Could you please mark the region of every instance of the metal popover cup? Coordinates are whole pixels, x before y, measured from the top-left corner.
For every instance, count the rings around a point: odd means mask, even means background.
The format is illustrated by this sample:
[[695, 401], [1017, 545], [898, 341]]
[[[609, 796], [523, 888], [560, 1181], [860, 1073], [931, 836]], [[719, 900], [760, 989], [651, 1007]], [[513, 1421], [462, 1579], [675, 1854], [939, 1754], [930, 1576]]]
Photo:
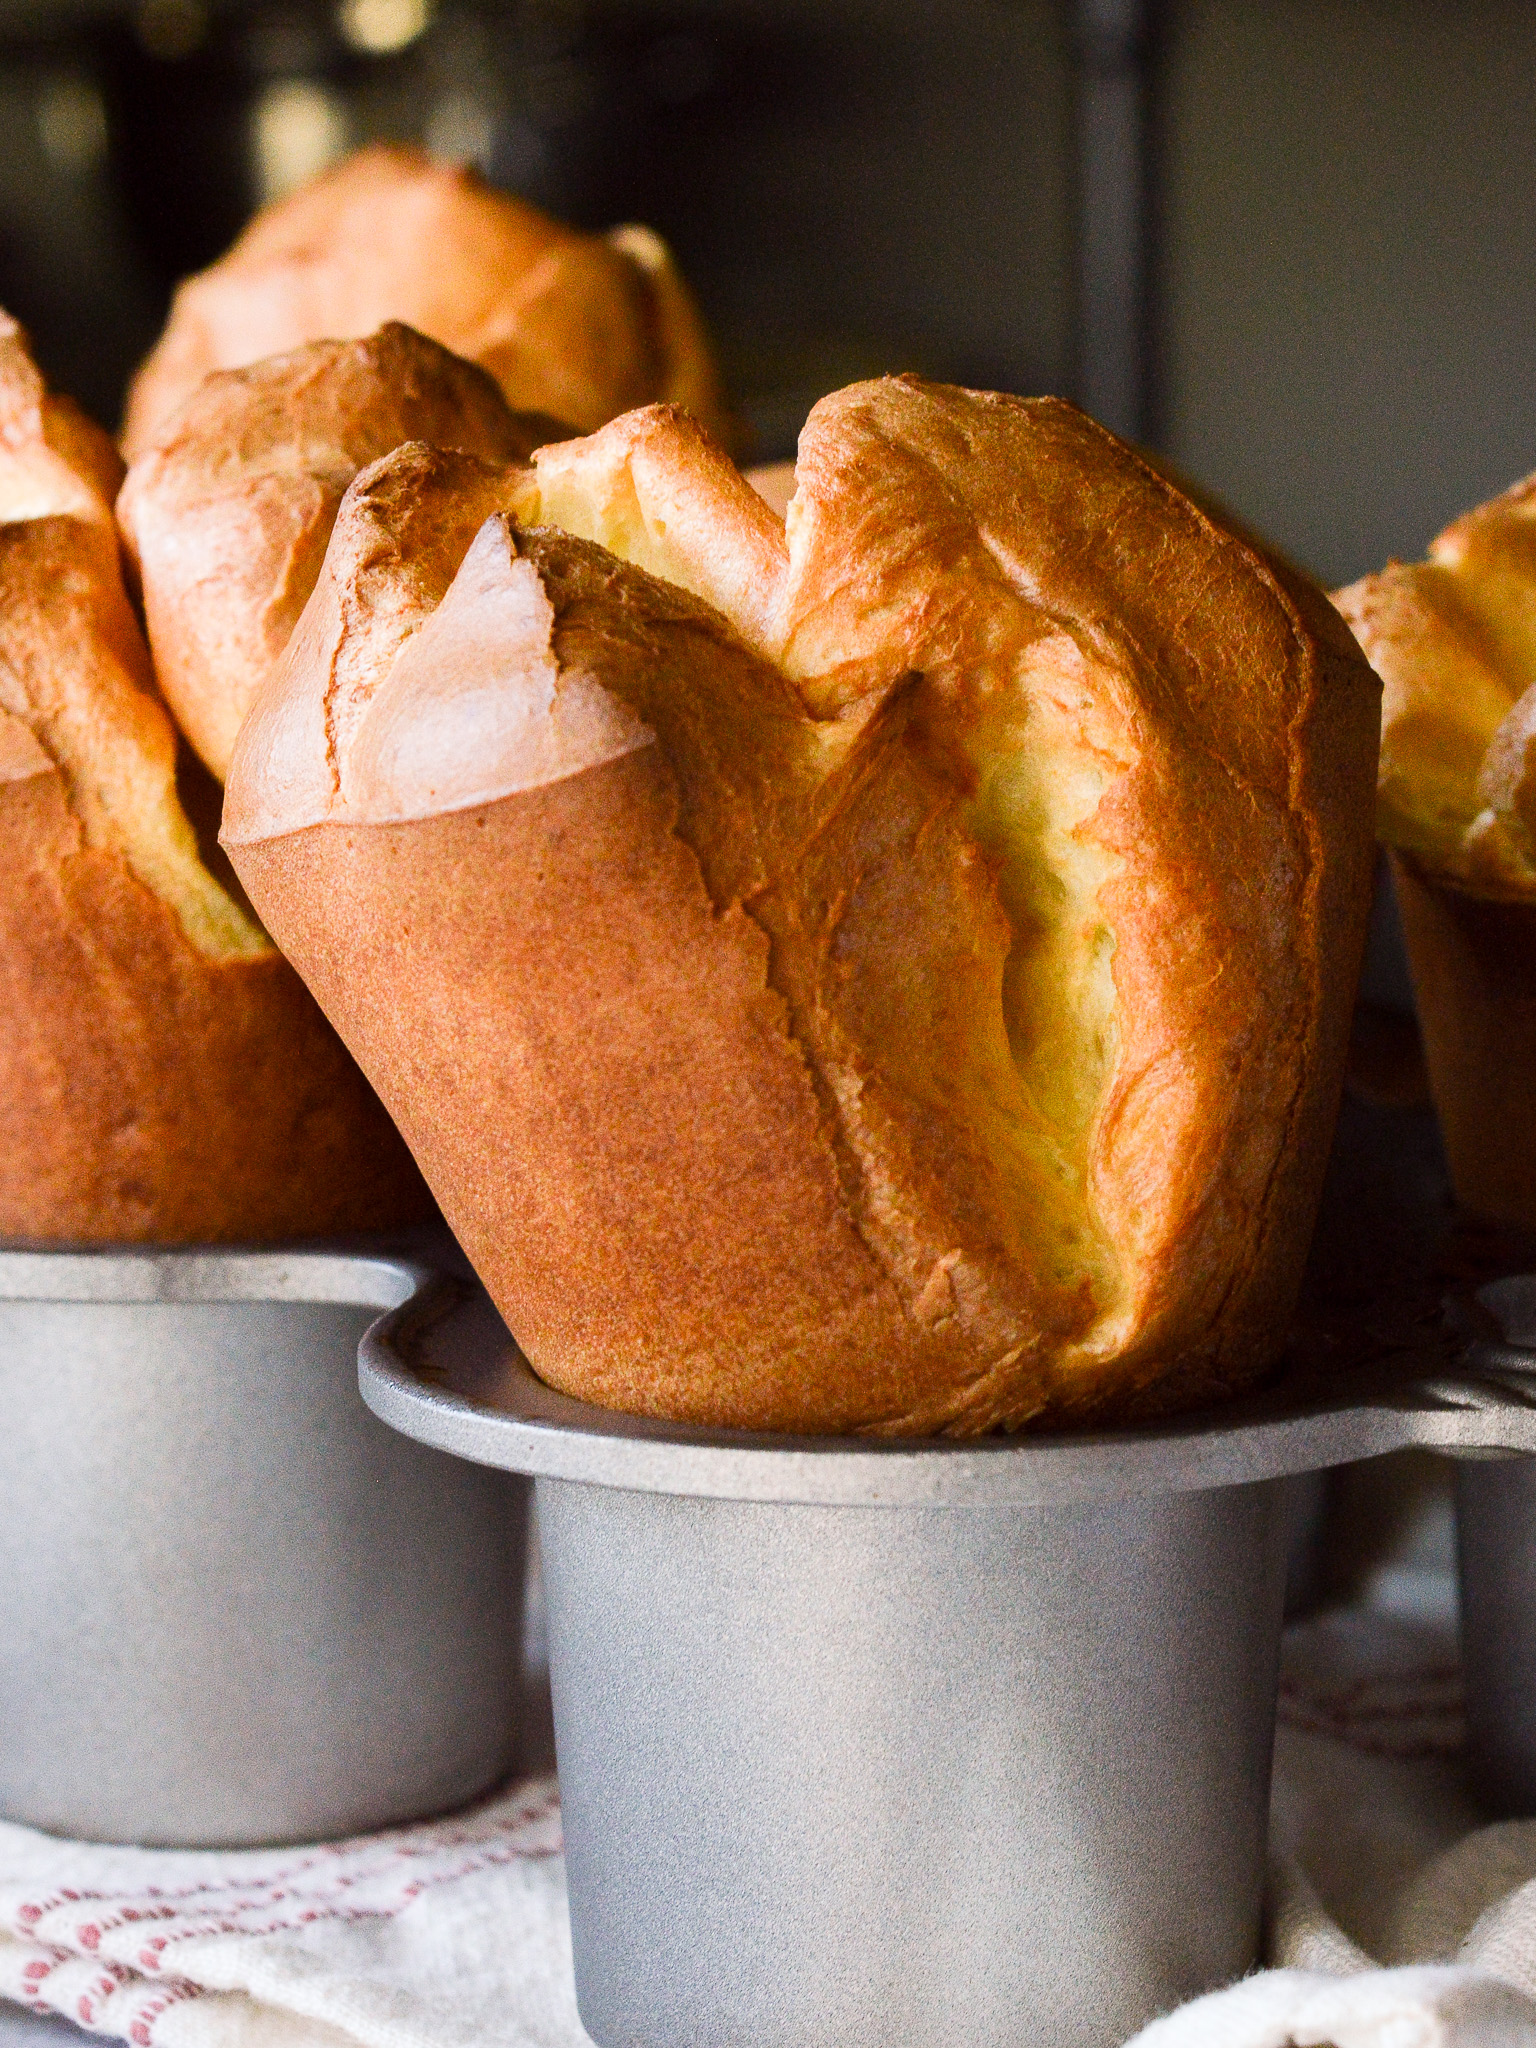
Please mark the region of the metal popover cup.
[[383, 1308], [430, 1297], [431, 1277], [408, 1262], [341, 1251], [221, 1251], [0, 1252], [0, 1814], [62, 1835], [159, 1845], [226, 1846], [330, 1838], [451, 1809], [505, 1775], [515, 1760], [527, 1483], [412, 1444], [377, 1421], [357, 1398], [358, 1339]]
[[[1455, 1476], [1458, 1563], [1469, 1776], [1475, 1793], [1489, 1810], [1500, 1815], [1536, 1815], [1536, 1461], [1527, 1456], [1457, 1461]], [[1519, 1275], [1494, 1282], [1475, 1293], [1470, 1316], [1463, 1307], [1454, 1318], [1473, 1333], [1467, 1364], [1498, 1380], [1516, 1397], [1536, 1404], [1536, 1275]]]
[[690, 1429], [608, 1413], [556, 1394], [535, 1379], [484, 1296], [470, 1295], [440, 1320], [383, 1318], [360, 1352], [364, 1398], [403, 1431], [477, 1461], [536, 1474], [579, 2012], [599, 2048], [952, 2048], [1115, 2048], [1157, 2012], [1247, 1969], [1256, 1958], [1281, 1614], [1286, 1476], [1423, 1442], [1536, 1441], [1536, 1417], [1485, 1391], [1407, 1379], [1402, 1360], [1350, 1394], [1300, 1404], [1283, 1392], [1134, 1434], [932, 1442], [776, 1438]]

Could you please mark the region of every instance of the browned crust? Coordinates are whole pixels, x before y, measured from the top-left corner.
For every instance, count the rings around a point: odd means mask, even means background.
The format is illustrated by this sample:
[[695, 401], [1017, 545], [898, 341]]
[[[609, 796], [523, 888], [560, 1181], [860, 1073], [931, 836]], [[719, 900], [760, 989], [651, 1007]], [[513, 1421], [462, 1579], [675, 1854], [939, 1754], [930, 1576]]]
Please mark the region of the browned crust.
[[293, 970], [278, 955], [210, 962], [189, 944], [171, 912], [113, 854], [84, 847], [56, 771], [0, 782], [0, 1016], [0, 1238], [29, 1243], [260, 1240], [395, 1226], [430, 1213], [430, 1199], [397, 1132]]
[[[506, 693], [530, 704], [598, 690], [642, 723], [650, 743], [518, 780], [512, 755], [497, 799], [372, 823], [362, 773], [372, 704], [392, 702], [381, 664], [338, 758], [332, 822], [283, 830], [273, 734], [309, 749], [355, 592], [341, 530], [284, 677], [262, 701], [230, 781], [231, 852], [253, 899], [383, 1093], [514, 1331], [551, 1382], [616, 1407], [769, 1429], [965, 1430], [1165, 1411], [1245, 1384], [1274, 1361], [1294, 1301], [1336, 1104], [1370, 886], [1375, 680], [1318, 593], [1253, 554], [1072, 408], [891, 381], [826, 400], [806, 432], [780, 625], [789, 651], [783, 674], [699, 600], [563, 533], [520, 533], [505, 578]], [[1054, 1267], [1030, 1205], [1046, 1198], [997, 1141], [995, 1102], [1021, 1085], [1002, 1034], [1003, 988], [1017, 934], [971, 820], [1006, 660], [1042, 691], [1081, 692], [1081, 727], [1117, 766], [1077, 834], [1111, 862], [1097, 899], [1112, 930], [1117, 1057], [1089, 1139], [1089, 1212], [1119, 1261], [1118, 1305], [1094, 1297], [1084, 1270]], [[451, 663], [434, 684], [446, 704], [461, 686]]]
[[1507, 1221], [1536, 1226], [1536, 686], [1536, 476], [1456, 519], [1432, 542], [1424, 563], [1395, 563], [1336, 594], [1335, 601], [1385, 685], [1378, 809], [1380, 835], [1393, 849], [1393, 867], [1430, 1081], [1457, 1197], [1469, 1209]]
[[[809, 1081], [766, 980], [766, 939], [742, 912], [718, 922], [692, 859], [668, 832], [676, 802], [652, 748], [514, 801], [398, 827], [323, 826], [237, 853], [252, 895], [275, 906], [283, 940], [343, 1034], [361, 1046], [463, 1245], [546, 1377], [588, 1398], [619, 1408], [763, 1428], [849, 1428], [919, 1414], [930, 1427], [937, 1398], [919, 1338], [847, 1216]], [[507, 1013], [504, 988], [547, 980], [557, 960], [562, 1001]], [[318, 940], [312, 919], [284, 920], [278, 904], [313, 902], [322, 891], [334, 902], [333, 945]]]
[[45, 394], [21, 342], [0, 326], [0, 943], [0, 1238], [31, 1243], [268, 1239], [395, 1225], [430, 1213], [430, 1198], [397, 1132], [295, 974], [207, 873], [176, 795], [176, 744], [123, 583], [108, 497], [119, 475], [102, 436]]
[[[7, 471], [20, 466], [30, 473], [32, 492], [40, 485], [51, 501], [48, 508], [85, 519], [107, 518], [123, 477], [123, 463], [111, 439], [68, 397], [50, 392], [32, 357], [28, 336], [15, 320], [0, 309], [0, 457]], [[8, 492], [0, 485], [0, 519], [34, 516], [39, 506], [34, 502], [23, 512], [4, 502]]]
[[[945, 604], [960, 564], [969, 589], [984, 587], [994, 560], [1023, 565], [1014, 585], [1097, 666], [1111, 728], [1129, 764], [1101, 803], [1092, 832], [1124, 865], [1102, 894], [1112, 930], [1122, 1049], [1092, 1148], [1093, 1193], [1111, 1239], [1128, 1250], [1132, 1333], [1115, 1369], [1122, 1396], [1141, 1386], [1158, 1406], [1173, 1359], [1213, 1393], [1245, 1379], [1276, 1352], [1295, 1294], [1337, 1103], [1373, 860], [1367, 807], [1380, 701], [1372, 678], [1321, 593], [1208, 518], [1130, 451], [1065, 402], [983, 395], [960, 431], [946, 390], [892, 379], [823, 401], [824, 429], [802, 436], [800, 480], [829, 529], [824, 547], [807, 550], [794, 594], [800, 635], [821, 647], [857, 645], [859, 612], [878, 594], [886, 666], [914, 668], [962, 718], [988, 661]], [[851, 563], [877, 564], [894, 537], [920, 530], [925, 465], [946, 485], [947, 522], [929, 548], [897, 551], [906, 584], [850, 582]]]
[[179, 286], [166, 329], [130, 388], [122, 440], [131, 461], [205, 376], [324, 338], [355, 338], [399, 319], [488, 368], [515, 408], [566, 421], [583, 431], [651, 399], [678, 399], [722, 430], [727, 424], [708, 338], [692, 299], [659, 238], [629, 229], [605, 238], [577, 233], [510, 195], [492, 190], [472, 171], [434, 164], [418, 149], [374, 145], [257, 214], [222, 260]]
[[1536, 902], [1536, 689], [1536, 477], [1530, 477], [1452, 522], [1431, 543], [1427, 562], [1394, 563], [1334, 594], [1334, 600], [1384, 684], [1378, 811], [1380, 836], [1425, 874], [1492, 901]]
[[1394, 877], [1432, 1085], [1456, 1196], [1467, 1208], [1485, 1215], [1536, 1227], [1536, 902], [1492, 900], [1427, 874], [1406, 856], [1393, 856]]

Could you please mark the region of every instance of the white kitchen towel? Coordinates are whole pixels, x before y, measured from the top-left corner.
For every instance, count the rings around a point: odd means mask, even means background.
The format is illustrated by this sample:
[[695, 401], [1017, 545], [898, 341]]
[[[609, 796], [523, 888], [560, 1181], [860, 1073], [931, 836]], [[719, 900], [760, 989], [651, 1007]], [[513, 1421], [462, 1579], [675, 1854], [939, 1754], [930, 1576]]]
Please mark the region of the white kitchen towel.
[[553, 1779], [533, 1780], [458, 1817], [350, 1841], [300, 1849], [189, 1853], [76, 1844], [0, 1823], [0, 1994], [144, 2048], [476, 2048], [583, 2048], [572, 1986], [558, 1799]]
[[1275, 1756], [1266, 1955], [1272, 1966], [1156, 2021], [1137, 2036], [1134, 2048], [1518, 2048], [1536, 2048], [1536, 1820], [1486, 1824], [1463, 1786], [1461, 1690], [1452, 1617], [1417, 1619], [1363, 1609], [1337, 1613], [1294, 1627], [1287, 1635]]
[[[0, 1824], [0, 1994], [148, 2048], [583, 2048], [572, 1991], [557, 1794], [552, 1780], [535, 1780], [450, 1820], [313, 1849], [197, 1854], [85, 1846]], [[1461, 1708], [1451, 1626], [1354, 1611], [1305, 1624], [1288, 1633], [1275, 1776], [1268, 1968], [1156, 2021], [1136, 2038], [1142, 2048], [1536, 2048], [1536, 1821], [1485, 1825], [1460, 1785]]]

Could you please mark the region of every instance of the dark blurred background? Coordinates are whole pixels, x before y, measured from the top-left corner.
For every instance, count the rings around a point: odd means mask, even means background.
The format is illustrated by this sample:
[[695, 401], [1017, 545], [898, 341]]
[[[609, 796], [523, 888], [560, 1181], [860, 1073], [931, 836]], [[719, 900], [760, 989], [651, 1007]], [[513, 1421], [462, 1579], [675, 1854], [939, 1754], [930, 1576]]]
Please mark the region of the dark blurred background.
[[1528, 361], [1536, 314], [1536, 0], [950, 0], [589, 0], [0, 0], [0, 299], [31, 327], [53, 377], [114, 424], [128, 373], [157, 331], [173, 280], [219, 253], [251, 209], [362, 139], [409, 136], [586, 226], [640, 218], [669, 237], [704, 304], [762, 459], [787, 454], [810, 401], [853, 376], [902, 367], [1022, 391], [1065, 391], [1159, 446], [1329, 582], [1420, 549], [1443, 519], [1536, 465], [1536, 386]]

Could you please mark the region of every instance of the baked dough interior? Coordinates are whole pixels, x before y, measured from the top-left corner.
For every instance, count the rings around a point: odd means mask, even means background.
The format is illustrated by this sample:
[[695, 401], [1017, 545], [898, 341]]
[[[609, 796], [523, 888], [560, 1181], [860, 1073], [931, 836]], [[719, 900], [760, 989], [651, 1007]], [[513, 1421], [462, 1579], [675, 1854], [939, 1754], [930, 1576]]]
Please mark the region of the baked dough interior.
[[[719, 448], [682, 416], [653, 410], [643, 420], [539, 451], [512, 508], [522, 529], [555, 528], [696, 596], [719, 612], [804, 707], [797, 775], [807, 793], [833, 783], [863, 725], [900, 688], [913, 652], [900, 575], [868, 606], [852, 563], [874, 561], [890, 579], [890, 536], [906, 526], [913, 538], [907, 579], [925, 584], [920, 609], [952, 609], [942, 671], [928, 663], [931, 740], [970, 791], [958, 819], [987, 857], [1010, 935], [997, 983], [951, 991], [967, 1010], [963, 1063], [933, 1073], [933, 1020], [921, 1003], [891, 1003], [884, 1057], [918, 1096], [937, 1087], [965, 1099], [961, 1114], [1003, 1175], [996, 1215], [1012, 1219], [1010, 1257], [1041, 1268], [1049, 1284], [1092, 1302], [1088, 1348], [1119, 1343], [1126, 1295], [1123, 1265], [1089, 1198], [1090, 1142], [1117, 1054], [1115, 936], [1101, 893], [1123, 864], [1088, 828], [1126, 756], [1101, 714], [1078, 641], [1031, 608], [964, 504], [956, 506], [934, 545], [935, 478], [914, 460], [871, 514], [882, 544], [854, 553], [826, 547], [802, 481], [780, 521]], [[773, 703], [746, 703], [734, 744], [744, 756], [764, 754], [763, 720], [783, 716]], [[674, 720], [663, 670], [634, 707], [648, 724]], [[689, 839], [707, 864], [721, 821], [703, 819]]]

